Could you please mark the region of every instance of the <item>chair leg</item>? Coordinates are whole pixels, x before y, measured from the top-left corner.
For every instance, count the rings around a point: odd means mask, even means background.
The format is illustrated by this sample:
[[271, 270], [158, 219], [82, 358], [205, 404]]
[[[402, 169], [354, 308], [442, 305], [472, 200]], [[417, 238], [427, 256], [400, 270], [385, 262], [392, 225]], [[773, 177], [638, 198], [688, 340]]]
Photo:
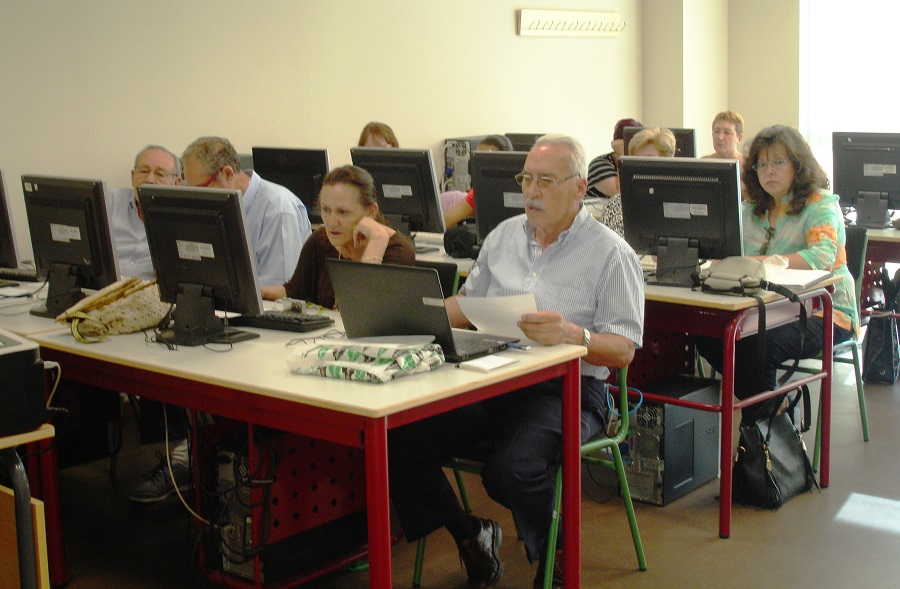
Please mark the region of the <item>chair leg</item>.
[[864, 441], [869, 441], [869, 430], [868, 426], [864, 387], [862, 379], [862, 374], [859, 347], [854, 345], [851, 349], [857, 389], [859, 404], [861, 423], [864, 437]]
[[561, 513], [562, 491], [562, 468], [557, 468], [554, 487], [554, 499], [553, 508], [545, 555], [544, 556], [545, 567], [542, 585], [542, 589], [552, 589], [552, 582], [557, 543], [558, 539], [559, 523]]
[[412, 586], [417, 589], [421, 587], [421, 580], [424, 560], [425, 547], [427, 536], [419, 539], [417, 545]]
[[814, 472], [818, 472], [819, 466], [821, 447], [821, 436], [822, 414], [822, 409], [821, 398], [820, 396], [817, 414], [816, 436], [812, 466]]
[[614, 444], [611, 447], [614, 457], [615, 466], [620, 485], [620, 489], [625, 505], [637, 558], [640, 570], [644, 571], [647, 570], [647, 564], [637, 523], [633, 503], [628, 485], [622, 457], [619, 446]]
[[453, 471], [462, 503], [466, 513], [472, 513], [472, 510], [464, 481], [462, 475], [461, 470], [454, 468]]

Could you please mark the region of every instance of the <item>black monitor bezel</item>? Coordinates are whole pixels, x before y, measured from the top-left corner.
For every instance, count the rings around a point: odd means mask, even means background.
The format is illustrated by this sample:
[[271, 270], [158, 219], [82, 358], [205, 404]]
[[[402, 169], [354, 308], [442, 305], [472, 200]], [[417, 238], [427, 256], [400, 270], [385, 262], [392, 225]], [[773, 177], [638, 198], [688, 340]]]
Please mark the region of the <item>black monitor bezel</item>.
[[253, 163], [253, 170], [262, 178], [288, 188], [305, 206], [311, 223], [321, 224], [322, 220], [317, 206], [318, 194], [325, 176], [330, 171], [328, 150], [324, 148], [293, 148], [256, 146], [251, 148]]
[[[685, 157], [696, 158], [696, 129], [690, 128], [666, 128], [674, 134], [676, 145], [675, 157]], [[628, 149], [631, 138], [638, 132], [645, 129], [647, 127], [624, 127], [623, 132], [624, 150], [624, 154], [629, 154]]]
[[[841, 207], [857, 209], [856, 223], [874, 229], [881, 229], [890, 226], [890, 210], [900, 209], [900, 133], [860, 132], [836, 132], [832, 132], [832, 150], [833, 162], [832, 187], [835, 194], [839, 195]], [[871, 166], [876, 165], [882, 166], [882, 176], [877, 175]], [[889, 167], [888, 173], [884, 173], [884, 165]]]
[[[228, 327], [215, 316], [214, 310], [244, 314], [259, 315], [263, 310], [260, 290], [257, 279], [256, 262], [247, 227], [239, 190], [178, 186], [144, 185], [137, 189], [143, 215], [151, 257], [162, 301], [176, 304], [173, 328], [157, 336], [170, 343], [190, 346], [211, 343], [232, 343], [259, 336]], [[207, 238], [213, 243], [198, 242], [202, 247], [197, 250], [213, 251], [213, 258], [224, 255], [224, 263], [210, 267], [210, 261], [203, 268], [204, 254], [195, 260], [181, 254], [187, 250], [184, 242]], [[196, 278], [210, 272], [218, 277], [218, 283], [204, 282]], [[230, 274], [227, 279], [220, 278], [223, 272]], [[212, 220], [203, 224], [204, 216]]]
[[[409, 227], [394, 227], [413, 236], [418, 232], [435, 233], [444, 233], [445, 227], [439, 192], [434, 171], [433, 157], [430, 149], [391, 148], [375, 147], [354, 147], [350, 150], [352, 164], [369, 171], [374, 180], [380, 210], [388, 220], [402, 218], [403, 223], [409, 223]], [[384, 192], [385, 180], [398, 173], [409, 173], [408, 167], [414, 169], [414, 177], [421, 190], [421, 194], [403, 195], [399, 198], [386, 198]], [[414, 219], [409, 216], [409, 208], [415, 208], [418, 216]], [[404, 171], [397, 171], [401, 168], [408, 168]]]
[[505, 133], [504, 135], [509, 139], [512, 145], [513, 151], [522, 151], [526, 152], [530, 151], [538, 139], [547, 133]]
[[[690, 274], [697, 269], [676, 267], [680, 262], [671, 265], [664, 257], [673, 251], [675, 245], [683, 242], [695, 252], [690, 265], [702, 259], [716, 259], [743, 254], [743, 231], [741, 221], [740, 169], [737, 161], [706, 158], [674, 158], [623, 156], [619, 161], [619, 168], [624, 234], [626, 240], [639, 255], [650, 254], [659, 255], [657, 275], [651, 282], [690, 287]], [[682, 223], [670, 213], [674, 204], [682, 214], [687, 206], [689, 224]], [[664, 201], [668, 187], [680, 192], [678, 201]], [[702, 198], [704, 193], [699, 186], [714, 186], [715, 193], [712, 198]], [[706, 220], [693, 220], [702, 215], [694, 213], [701, 205], [706, 207]], [[664, 206], [668, 202], [670, 214], [665, 213]], [[648, 188], [647, 183], [652, 181], [656, 184]], [[710, 211], [709, 207], [715, 205], [718, 209]], [[667, 251], [660, 251], [664, 245]]]
[[[515, 175], [522, 171], [529, 152], [525, 151], [501, 152], [497, 151], [475, 151], [470, 158], [470, 171], [475, 197], [475, 215], [479, 241], [483, 241], [492, 230], [504, 220], [524, 213], [524, 196], [521, 186], [515, 181]], [[493, 190], [501, 185], [517, 192], [516, 203], [512, 202], [509, 191]], [[507, 177], [506, 172], [510, 172]]]
[[9, 199], [9, 194], [6, 190], [5, 185], [5, 178], [1, 169], [0, 172], [0, 267], [7, 268], [17, 268], [19, 263], [15, 231], [11, 207]]
[[[118, 270], [106, 206], [105, 183], [99, 180], [25, 174], [21, 178], [37, 276], [46, 278], [48, 285], [47, 298], [44, 304], [32, 309], [31, 313], [39, 316], [56, 317], [85, 296], [81, 289], [98, 290], [118, 281]], [[79, 240], [87, 240], [78, 251], [63, 251], [66, 247], [58, 237], [62, 234], [60, 227], [78, 230]], [[79, 210], [84, 216], [75, 216]], [[53, 226], [57, 227], [55, 240]]]

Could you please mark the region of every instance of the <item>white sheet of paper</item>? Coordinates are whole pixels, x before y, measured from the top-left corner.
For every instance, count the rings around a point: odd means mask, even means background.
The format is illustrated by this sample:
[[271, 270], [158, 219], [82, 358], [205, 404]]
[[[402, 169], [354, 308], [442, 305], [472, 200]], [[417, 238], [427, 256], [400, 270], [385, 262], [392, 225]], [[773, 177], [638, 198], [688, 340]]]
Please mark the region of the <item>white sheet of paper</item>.
[[462, 312], [478, 330], [488, 334], [520, 338], [522, 344], [535, 343], [527, 339], [523, 332], [518, 328], [517, 323], [523, 314], [537, 311], [534, 295], [530, 294], [499, 297], [469, 297], [465, 296], [457, 297]]

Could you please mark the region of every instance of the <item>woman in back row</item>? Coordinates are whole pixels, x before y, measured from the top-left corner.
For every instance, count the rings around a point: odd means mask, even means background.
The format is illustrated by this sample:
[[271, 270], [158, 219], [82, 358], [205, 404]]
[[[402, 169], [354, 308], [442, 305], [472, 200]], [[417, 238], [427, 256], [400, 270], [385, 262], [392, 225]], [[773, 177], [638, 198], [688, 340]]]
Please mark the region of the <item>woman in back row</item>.
[[[827, 192], [829, 181], [805, 140], [796, 129], [782, 124], [762, 129], [754, 138], [742, 169], [742, 179], [747, 188], [742, 206], [743, 243], [745, 255], [763, 259], [777, 255], [785, 259], [789, 268], [829, 270], [843, 279], [833, 287], [833, 342], [837, 343], [847, 340], [859, 327], [854, 280], [847, 267], [844, 226], [838, 196]], [[734, 387], [736, 397], [743, 399], [776, 386], [776, 369], [783, 363], [796, 357], [809, 358], [821, 354], [823, 343], [823, 319], [818, 311], [807, 322], [806, 332], [801, 334], [799, 321], [767, 330], [764, 356], [760, 357], [756, 335], [736, 342]], [[722, 343], [720, 339], [703, 338], [697, 342], [701, 354], [720, 372], [722, 367]], [[774, 410], [777, 399], [744, 408], [743, 421], [750, 424]]]
[[379, 210], [374, 182], [370, 173], [356, 166], [348, 165], [334, 169], [325, 176], [318, 200], [323, 226], [314, 232], [303, 246], [296, 269], [291, 279], [286, 284], [263, 286], [262, 293], [263, 299], [274, 300], [287, 296], [330, 308], [335, 308], [334, 290], [327, 270], [325, 259], [334, 258], [379, 264], [415, 265], [415, 249], [409, 238], [388, 226]]

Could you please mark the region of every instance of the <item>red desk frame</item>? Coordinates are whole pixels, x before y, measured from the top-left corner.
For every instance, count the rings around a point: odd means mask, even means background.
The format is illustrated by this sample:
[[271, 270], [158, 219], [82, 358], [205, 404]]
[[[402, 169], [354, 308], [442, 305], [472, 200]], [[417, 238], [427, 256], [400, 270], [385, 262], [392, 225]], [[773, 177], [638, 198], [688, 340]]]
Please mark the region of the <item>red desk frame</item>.
[[[566, 518], [564, 541], [566, 546], [579, 546], [581, 529], [580, 512], [581, 473], [580, 460], [580, 361], [578, 357], [450, 397], [383, 417], [372, 418], [232, 389], [117, 363], [110, 360], [100, 360], [41, 346], [42, 359], [58, 362], [63, 368], [66, 379], [114, 390], [123, 391], [192, 409], [364, 449], [367, 475], [366, 482], [370, 566], [370, 586], [376, 589], [391, 589], [391, 540], [388, 484], [387, 433], [390, 429], [553, 378], [563, 377], [563, 513]], [[48, 547], [52, 585], [62, 585], [66, 583], [57, 477], [53, 455], [41, 462], [41, 478], [34, 488], [39, 488], [44, 498], [48, 525]], [[580, 587], [580, 550], [566, 550], [564, 558], [564, 578], [567, 586]]]
[[[689, 302], [669, 302], [647, 299], [645, 310], [645, 332], [665, 331], [722, 338], [724, 344], [721, 404], [708, 404], [644, 393], [646, 400], [715, 412], [721, 414], [720, 443], [720, 462], [719, 537], [729, 538], [731, 530], [733, 442], [734, 411], [794, 389], [801, 384], [821, 380], [821, 403], [822, 419], [820, 484], [824, 488], [830, 483], [830, 453], [832, 358], [833, 341], [831, 296], [826, 288], [819, 288], [798, 296], [805, 301], [818, 301], [823, 312], [825, 329], [823, 345], [823, 370], [816, 374], [791, 379], [789, 384], [770, 391], [766, 391], [737, 402], [733, 396], [734, 384], [734, 362], [735, 342], [742, 338], [744, 326], [755, 327], [758, 314], [754, 300], [752, 307], [736, 310], [725, 310], [690, 304]], [[767, 310], [788, 305], [797, 306], [784, 298], [767, 304]]]

